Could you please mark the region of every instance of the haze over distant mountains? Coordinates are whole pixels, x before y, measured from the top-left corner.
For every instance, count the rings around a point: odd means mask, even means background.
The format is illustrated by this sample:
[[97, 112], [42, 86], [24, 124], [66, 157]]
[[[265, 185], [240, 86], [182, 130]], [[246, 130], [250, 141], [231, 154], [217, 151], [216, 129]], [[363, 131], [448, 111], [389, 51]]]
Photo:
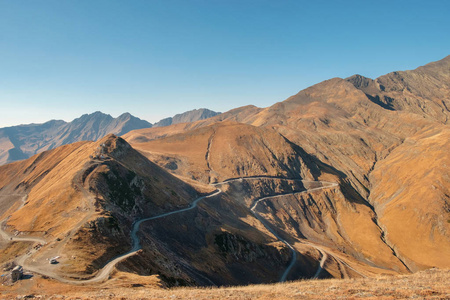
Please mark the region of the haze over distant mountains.
[[[31, 124], [0, 128], [0, 165], [27, 158], [43, 151], [52, 149], [59, 146], [81, 141], [85, 141], [90, 140], [95, 141], [110, 133], [120, 136], [132, 130], [152, 127], [151, 123], [133, 116], [129, 113], [125, 113], [116, 118], [98, 111], [91, 114], [86, 114], [70, 122], [66, 122], [61, 120], [52, 120], [42, 124]], [[175, 115], [173, 118], [167, 118], [158, 122], [153, 126], [166, 126], [182, 122], [191, 122], [204, 119], [219, 114], [207, 109], [198, 109]]]

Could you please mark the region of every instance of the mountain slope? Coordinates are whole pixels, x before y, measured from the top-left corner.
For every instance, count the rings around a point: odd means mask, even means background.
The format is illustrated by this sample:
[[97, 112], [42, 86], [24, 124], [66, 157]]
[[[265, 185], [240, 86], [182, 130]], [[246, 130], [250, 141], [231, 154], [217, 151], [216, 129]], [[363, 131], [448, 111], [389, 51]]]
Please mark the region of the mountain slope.
[[376, 208], [380, 221], [386, 230], [386, 238], [395, 246], [398, 254], [413, 271], [433, 266], [448, 267], [450, 259], [450, 172], [448, 167], [450, 163], [450, 156], [448, 150], [450, 146], [450, 129], [437, 130], [433, 128], [419, 135], [406, 139], [404, 143], [391, 152], [389, 156], [375, 165], [374, 169], [370, 176], [372, 187], [369, 200]]
[[[48, 263], [45, 258], [58, 255], [62, 257], [58, 272], [65, 271], [66, 275], [86, 275], [93, 273], [111, 258], [128, 250], [130, 240], [127, 231], [136, 217], [152, 214], [174, 206], [186, 206], [188, 200], [196, 195], [196, 190], [181, 182], [141, 156], [122, 140], [113, 136], [109, 136], [97, 142], [81, 142], [64, 146], [45, 152], [26, 160], [0, 167], [2, 176], [0, 186], [0, 192], [3, 210], [2, 217], [6, 231], [35, 236], [44, 239], [47, 244], [33, 256], [29, 266], [43, 268], [43, 272], [55, 273], [57, 270], [45, 268]], [[100, 147], [105, 158], [101, 160], [91, 158], [98, 153]], [[19, 205], [21, 200], [13, 195], [26, 195], [23, 205]], [[15, 181], [11, 182], [8, 176], [14, 176]], [[77, 257], [74, 261], [71, 257]]]
[[433, 62], [414, 70], [394, 72], [385, 75], [373, 80], [356, 75], [347, 79], [364, 92], [366, 93], [370, 100], [388, 109], [400, 111], [407, 111], [428, 118], [432, 119], [441, 123], [448, 124], [450, 116], [450, 56], [439, 61]]
[[139, 150], [153, 161], [157, 162], [175, 174], [179, 175], [206, 183], [212, 183], [231, 178], [261, 175], [282, 176], [288, 178], [312, 177], [308, 168], [291, 144], [276, 132], [272, 130], [234, 122], [223, 122], [193, 130], [186, 133], [181, 133], [149, 141], [137, 138], [133, 135], [124, 135], [125, 139], [134, 140], [133, 147]]
[[[322, 250], [330, 256], [326, 271], [336, 277], [359, 276], [357, 273], [350, 275], [351, 271], [347, 270], [339, 255], [334, 251], [342, 251], [367, 265], [367, 272], [373, 266], [404, 272], [408, 271], [393, 254], [391, 248], [382, 240], [382, 232], [375, 221], [376, 215], [369, 204], [353, 194], [351, 184], [336, 171], [322, 163], [273, 129], [266, 127], [258, 127], [232, 122], [221, 122], [216, 124], [158, 139], [140, 143], [133, 143], [134, 147], [163, 167], [175, 174], [207, 183], [220, 181], [231, 178], [250, 177], [260, 175], [287, 178], [300, 178], [313, 181], [322, 180], [341, 183], [341, 187], [332, 192], [307, 193], [302, 197], [287, 196], [264, 201], [259, 207], [261, 214], [276, 228], [280, 228], [281, 233], [286, 240], [292, 242], [299, 253], [312, 250], [301, 241], [306, 240], [325, 246], [329, 250]], [[227, 191], [233, 199], [241, 199], [249, 208], [256, 199], [275, 193], [283, 184], [272, 179], [261, 180], [231, 184], [231, 190]], [[353, 220], [358, 220], [358, 228], [353, 225]], [[299, 263], [295, 272], [301, 272]], [[372, 255], [373, 250], [378, 254]], [[294, 276], [289, 279], [299, 278]]]
[[[61, 280], [69, 277], [88, 278], [96, 275], [106, 262], [128, 251], [131, 246], [129, 233], [133, 223], [140, 219], [186, 208], [198, 197], [200, 192], [211, 192], [216, 188], [196, 182], [195, 188], [164, 171], [133, 149], [123, 139], [110, 135], [97, 142], [81, 142], [60, 147], [37, 155], [29, 159], [0, 167], [0, 207], [4, 207], [0, 220], [6, 235], [46, 241], [39, 250], [24, 248], [15, 255], [16, 262], [36, 272]], [[255, 218], [244, 203], [227, 193], [201, 202], [197, 208], [152, 222], [144, 222], [138, 234], [143, 250], [118, 265], [119, 270], [136, 272], [140, 274], [159, 274], [169, 284], [234, 284], [272, 282], [277, 281], [291, 258], [289, 250]], [[311, 276], [315, 271], [315, 253], [306, 252], [299, 262], [303, 271], [295, 276]], [[13, 243], [2, 240], [2, 251], [12, 251]], [[49, 265], [47, 258], [60, 255], [59, 265]], [[10, 262], [10, 256], [1, 256], [2, 264]], [[287, 185], [278, 192], [294, 188]], [[9, 180], [10, 175], [14, 177], [14, 182]]]

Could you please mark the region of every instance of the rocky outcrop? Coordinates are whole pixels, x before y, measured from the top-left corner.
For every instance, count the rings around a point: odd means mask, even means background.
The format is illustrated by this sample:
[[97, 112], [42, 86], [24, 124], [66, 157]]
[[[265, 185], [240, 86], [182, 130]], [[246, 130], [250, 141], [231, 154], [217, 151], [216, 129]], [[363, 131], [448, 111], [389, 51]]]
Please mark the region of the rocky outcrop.
[[374, 103], [378, 104], [384, 108], [400, 111], [406, 111], [442, 123], [447, 124], [450, 117], [450, 101], [448, 96], [450, 92], [450, 56], [439, 61], [430, 63], [414, 70], [393, 72], [380, 77], [374, 80], [368, 79], [361, 80], [362, 77], [354, 76], [347, 79], [366, 94]]
[[220, 253], [225, 256], [226, 260], [233, 261], [254, 262], [258, 259], [265, 259], [269, 262], [275, 264], [279, 263], [286, 264], [289, 260], [289, 252], [285, 247], [282, 254], [274, 247], [256, 244], [247, 240], [241, 236], [225, 232], [215, 235], [214, 240], [215, 243], [219, 249]]

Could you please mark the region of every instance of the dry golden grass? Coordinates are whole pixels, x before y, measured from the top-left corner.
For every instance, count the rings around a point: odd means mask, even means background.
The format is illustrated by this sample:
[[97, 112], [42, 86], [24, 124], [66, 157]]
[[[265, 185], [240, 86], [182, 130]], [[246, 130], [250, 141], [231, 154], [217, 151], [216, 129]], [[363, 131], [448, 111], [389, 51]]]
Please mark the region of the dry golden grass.
[[434, 128], [417, 136], [408, 139], [385, 159], [378, 164], [371, 175], [371, 181], [374, 182], [370, 197], [377, 208], [381, 224], [387, 229], [387, 239], [397, 247], [399, 253], [414, 271], [418, 269], [436, 266], [444, 268], [450, 267], [450, 225], [448, 221], [450, 217], [447, 207], [450, 184], [449, 172], [450, 158], [448, 151], [450, 144], [450, 130]]
[[8, 244], [7, 243], [5, 248], [1, 249], [0, 250], [0, 256], [2, 260], [2, 262], [5, 262], [15, 258], [19, 252], [20, 253], [25, 252], [30, 246], [33, 243], [29, 242], [12, 242]]
[[[72, 183], [72, 179], [79, 170], [82, 165], [89, 160], [89, 156], [93, 151], [94, 145], [83, 142], [79, 143], [73, 144], [60, 147], [50, 152], [44, 153], [22, 162], [21, 164], [28, 167], [31, 171], [25, 173], [22, 182], [30, 186], [26, 205], [19, 210], [12, 213], [7, 224], [17, 230], [41, 235], [45, 232], [51, 230], [51, 235], [56, 236], [63, 233], [69, 225], [74, 224], [80, 220], [85, 212], [78, 212], [69, 217], [66, 213], [75, 210], [82, 203], [80, 193], [73, 188]], [[52, 214], [48, 213], [51, 210]]]
[[125, 137], [130, 144], [148, 158], [176, 175], [186, 178], [194, 178], [198, 181], [207, 183], [245, 176], [269, 175], [274, 176], [281, 175], [287, 177], [299, 176], [298, 172], [293, 172], [289, 169], [298, 167], [298, 170], [304, 178], [312, 178], [308, 170], [303, 167], [304, 163], [288, 142], [272, 129], [258, 127], [230, 121], [225, 121], [209, 126], [203, 127], [193, 130], [151, 140], [141, 137], [137, 138], [130, 134]]
[[14, 299], [19, 296], [32, 295], [37, 298], [70, 299], [195, 299], [232, 299], [236, 300], [253, 299], [265, 300], [282, 299], [402, 299], [410, 298], [427, 299], [450, 299], [450, 294], [450, 270], [429, 269], [412, 275], [396, 276], [383, 276], [375, 278], [314, 280], [306, 280], [294, 282], [265, 285], [258, 285], [216, 288], [178, 288], [164, 289], [156, 276], [140, 276], [117, 272], [110, 281], [98, 286], [71, 286], [40, 278], [35, 278], [33, 286], [25, 291], [24, 287], [29, 283], [24, 280], [11, 287], [0, 287], [0, 298], [5, 299]]

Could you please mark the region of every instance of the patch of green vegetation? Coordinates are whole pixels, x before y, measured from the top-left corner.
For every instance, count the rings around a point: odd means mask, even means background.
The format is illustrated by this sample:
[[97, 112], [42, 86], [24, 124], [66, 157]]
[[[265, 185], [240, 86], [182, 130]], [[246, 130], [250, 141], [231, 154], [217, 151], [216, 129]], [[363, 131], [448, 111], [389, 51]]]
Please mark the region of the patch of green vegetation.
[[111, 216], [106, 219], [106, 224], [109, 229], [120, 230], [119, 223], [118, 225], [118, 220], [113, 216]]
[[271, 246], [267, 247], [260, 245], [254, 243], [248, 240], [241, 236], [225, 232], [223, 232], [215, 235], [215, 243], [218, 247], [222, 256], [226, 258], [230, 254], [234, 259], [239, 260], [243, 260], [249, 262], [253, 261], [260, 258], [267, 258], [270, 252], [275, 253], [278, 251]]
[[228, 252], [229, 249], [228, 249], [226, 241], [227, 239], [227, 235], [224, 233], [219, 234], [215, 235], [215, 244], [219, 246], [220, 251], [224, 252]]
[[111, 201], [125, 211], [130, 212], [133, 208], [135, 204], [135, 198], [141, 196], [141, 192], [139, 187], [132, 185], [131, 182], [135, 177], [136, 175], [133, 171], [129, 171], [122, 177], [117, 170], [111, 169], [111, 173], [107, 173], [103, 174], [109, 190], [109, 197]]

